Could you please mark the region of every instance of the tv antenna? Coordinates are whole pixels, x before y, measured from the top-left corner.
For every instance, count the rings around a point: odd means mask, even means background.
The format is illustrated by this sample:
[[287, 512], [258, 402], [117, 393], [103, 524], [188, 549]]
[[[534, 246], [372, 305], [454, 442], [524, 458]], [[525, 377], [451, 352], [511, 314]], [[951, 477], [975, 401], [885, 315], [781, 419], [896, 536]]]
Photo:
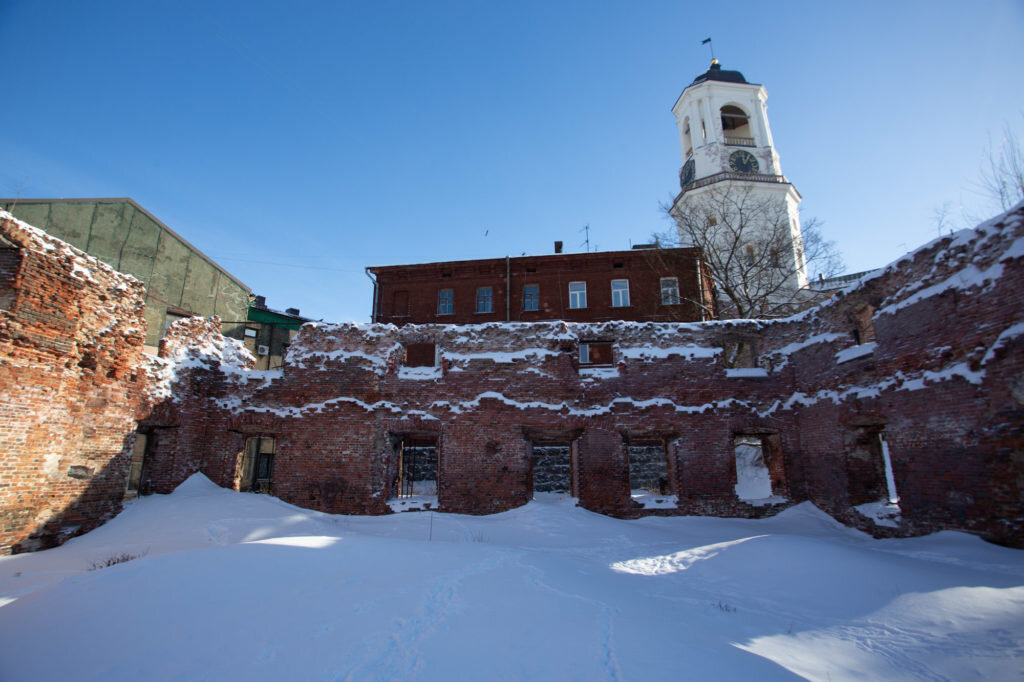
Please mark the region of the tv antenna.
[[590, 228], [588, 223], [580, 231], [585, 233], [585, 240], [581, 245], [586, 247], [586, 251], [589, 252], [590, 250], [590, 243], [589, 234]]

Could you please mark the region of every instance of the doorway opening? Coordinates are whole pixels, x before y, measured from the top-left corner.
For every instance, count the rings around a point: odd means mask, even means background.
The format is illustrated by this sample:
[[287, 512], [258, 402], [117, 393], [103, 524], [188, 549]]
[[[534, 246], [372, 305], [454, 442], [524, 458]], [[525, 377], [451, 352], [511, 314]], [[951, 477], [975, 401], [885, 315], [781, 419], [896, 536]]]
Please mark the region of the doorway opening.
[[276, 439], [271, 436], [254, 436], [246, 439], [245, 445], [238, 469], [239, 491], [270, 494], [274, 465], [274, 457], [276, 453]]
[[436, 435], [402, 434], [393, 434], [391, 441], [392, 450], [394, 454], [390, 478], [389, 506], [396, 511], [407, 511], [439, 508], [439, 459]]
[[664, 438], [632, 438], [626, 443], [629, 467], [630, 492], [632, 501], [646, 508], [671, 508], [676, 506], [678, 501], [671, 482], [667, 443]]
[[146, 480], [148, 459], [153, 447], [155, 433], [148, 426], [145, 430], [140, 429], [135, 433], [129, 468], [125, 498], [130, 499], [145, 493], [148, 487]]
[[740, 500], [753, 504], [770, 504], [785, 501], [788, 493], [779, 436], [773, 432], [736, 433], [733, 440], [736, 470], [735, 493]]
[[559, 432], [537, 431], [526, 434], [529, 463], [529, 482], [528, 489], [532, 490], [534, 500], [539, 497], [552, 498], [578, 497], [578, 434], [570, 432]]

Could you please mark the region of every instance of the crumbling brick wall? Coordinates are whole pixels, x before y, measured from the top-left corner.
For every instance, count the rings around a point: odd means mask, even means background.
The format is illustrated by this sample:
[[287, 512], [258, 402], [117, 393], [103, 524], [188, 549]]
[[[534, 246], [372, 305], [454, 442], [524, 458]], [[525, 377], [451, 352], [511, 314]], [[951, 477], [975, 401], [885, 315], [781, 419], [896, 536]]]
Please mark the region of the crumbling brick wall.
[[[1009, 543], [1021, 543], [1022, 364], [1021, 213], [1020, 209], [996, 223], [935, 242], [804, 314], [778, 321], [735, 321], [698, 324], [608, 323], [487, 324], [466, 326], [306, 325], [293, 345], [282, 372], [259, 373], [214, 361], [181, 369], [167, 418], [189, 432], [189, 464], [158, 483], [157, 489], [169, 490], [193, 470], [202, 470], [221, 485], [237, 485], [239, 453], [247, 433], [277, 438], [272, 491], [286, 501], [331, 512], [387, 513], [396, 454], [391, 442], [404, 435], [429, 436], [438, 446], [438, 503], [445, 512], [488, 513], [524, 504], [532, 495], [533, 444], [572, 443], [571, 493], [588, 509], [625, 517], [646, 513], [630, 500], [628, 441], [654, 438], [666, 444], [670, 492], [676, 496], [678, 513], [760, 516], [808, 499], [844, 521], [884, 536], [958, 527]], [[774, 498], [760, 503], [737, 498], [735, 436], [761, 437], [767, 451]], [[900, 503], [889, 520], [853, 508], [873, 495], [884, 505], [889, 491], [881, 456], [883, 434]], [[581, 367], [578, 347], [587, 342], [611, 342], [612, 367]], [[433, 367], [405, 366], [405, 348], [433, 343], [439, 362]], [[740, 343], [751, 355], [739, 364], [729, 354]], [[191, 331], [209, 338], [214, 326]]]
[[137, 399], [142, 385], [142, 348], [145, 335], [142, 283], [0, 211], [0, 554], [44, 547], [90, 529], [119, 511], [124, 494]]
[[[401, 439], [437, 444], [438, 505], [442, 511], [483, 514], [512, 509], [533, 497], [533, 446], [556, 443], [570, 445], [570, 492], [584, 508], [625, 518], [653, 512], [760, 517], [809, 500], [845, 522], [884, 536], [958, 528], [1011, 544], [1024, 545], [1022, 482], [1024, 470], [1024, 319], [1024, 207], [975, 230], [936, 241], [801, 315], [781, 320], [698, 323], [499, 323], [464, 326], [306, 325], [292, 345], [283, 370], [252, 371], [252, 357], [236, 342], [219, 336], [217, 318], [175, 322], [157, 358], [137, 373], [132, 301], [109, 272], [81, 280], [82, 261], [65, 258], [62, 246], [30, 248], [13, 239], [16, 269], [14, 304], [2, 319], [5, 383], [25, 384], [3, 402], [3, 437], [16, 446], [18, 482], [2, 491], [6, 524], [24, 537], [98, 522], [118, 506], [133, 415], [152, 436], [144, 483], [150, 491], [168, 492], [196, 471], [235, 489], [250, 474], [241, 467], [247, 438], [275, 439], [271, 492], [285, 501], [333, 513], [388, 514]], [[628, 442], [664, 442], [673, 511], [644, 509], [630, 497]], [[738, 435], [761, 438], [767, 449], [773, 496], [746, 501], [738, 496], [735, 442]], [[606, 343], [613, 362], [597, 368], [580, 363], [580, 345]], [[405, 360], [413, 345], [421, 362], [432, 345], [438, 362], [427, 368]], [[887, 508], [890, 470], [900, 505]]]

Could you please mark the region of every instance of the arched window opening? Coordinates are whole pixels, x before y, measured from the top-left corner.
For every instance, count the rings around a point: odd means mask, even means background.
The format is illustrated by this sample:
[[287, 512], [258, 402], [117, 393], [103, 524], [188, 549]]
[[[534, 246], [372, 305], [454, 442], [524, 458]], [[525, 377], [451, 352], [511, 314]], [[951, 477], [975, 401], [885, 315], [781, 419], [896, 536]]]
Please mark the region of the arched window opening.
[[751, 147], [755, 146], [749, 118], [740, 108], [733, 105], [726, 105], [720, 109], [723, 133], [725, 137], [725, 144], [732, 146], [740, 146]]
[[688, 117], [684, 119], [683, 132], [683, 138], [685, 153], [685, 158], [689, 159], [693, 152], [693, 147], [690, 129], [690, 122]]

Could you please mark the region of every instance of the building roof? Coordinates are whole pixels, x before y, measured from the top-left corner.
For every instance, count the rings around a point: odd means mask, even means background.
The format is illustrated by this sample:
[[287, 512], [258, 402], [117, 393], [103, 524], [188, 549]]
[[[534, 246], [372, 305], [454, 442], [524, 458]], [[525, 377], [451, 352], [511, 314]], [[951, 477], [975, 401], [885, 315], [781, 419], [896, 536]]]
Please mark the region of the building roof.
[[[244, 290], [251, 292], [251, 288], [228, 271], [176, 232], [131, 198], [125, 197], [118, 197], [114, 198], [37, 198], [32, 199], [18, 198], [0, 198], [0, 204], [47, 204], [70, 203], [127, 203], [146, 216], [162, 229], [179, 241], [187, 248]], [[42, 226], [37, 226], [42, 230]]]
[[[444, 266], [475, 265], [490, 264], [504, 264], [506, 260], [517, 263], [525, 261], [533, 262], [538, 261], [582, 260], [600, 258], [633, 256], [647, 249], [653, 249], [655, 245], [639, 245], [633, 249], [614, 251], [569, 252], [549, 254], [517, 256], [420, 263], [371, 266], [366, 267], [366, 271], [376, 274], [401, 270], [416, 269], [432, 269]], [[674, 247], [660, 249], [667, 252], [690, 252], [696, 255], [700, 251], [694, 247]]]
[[708, 81], [715, 81], [748, 84], [741, 72], [732, 70], [723, 70], [717, 59], [715, 59], [708, 70], [702, 74], [697, 76], [691, 84], [691, 86]]

